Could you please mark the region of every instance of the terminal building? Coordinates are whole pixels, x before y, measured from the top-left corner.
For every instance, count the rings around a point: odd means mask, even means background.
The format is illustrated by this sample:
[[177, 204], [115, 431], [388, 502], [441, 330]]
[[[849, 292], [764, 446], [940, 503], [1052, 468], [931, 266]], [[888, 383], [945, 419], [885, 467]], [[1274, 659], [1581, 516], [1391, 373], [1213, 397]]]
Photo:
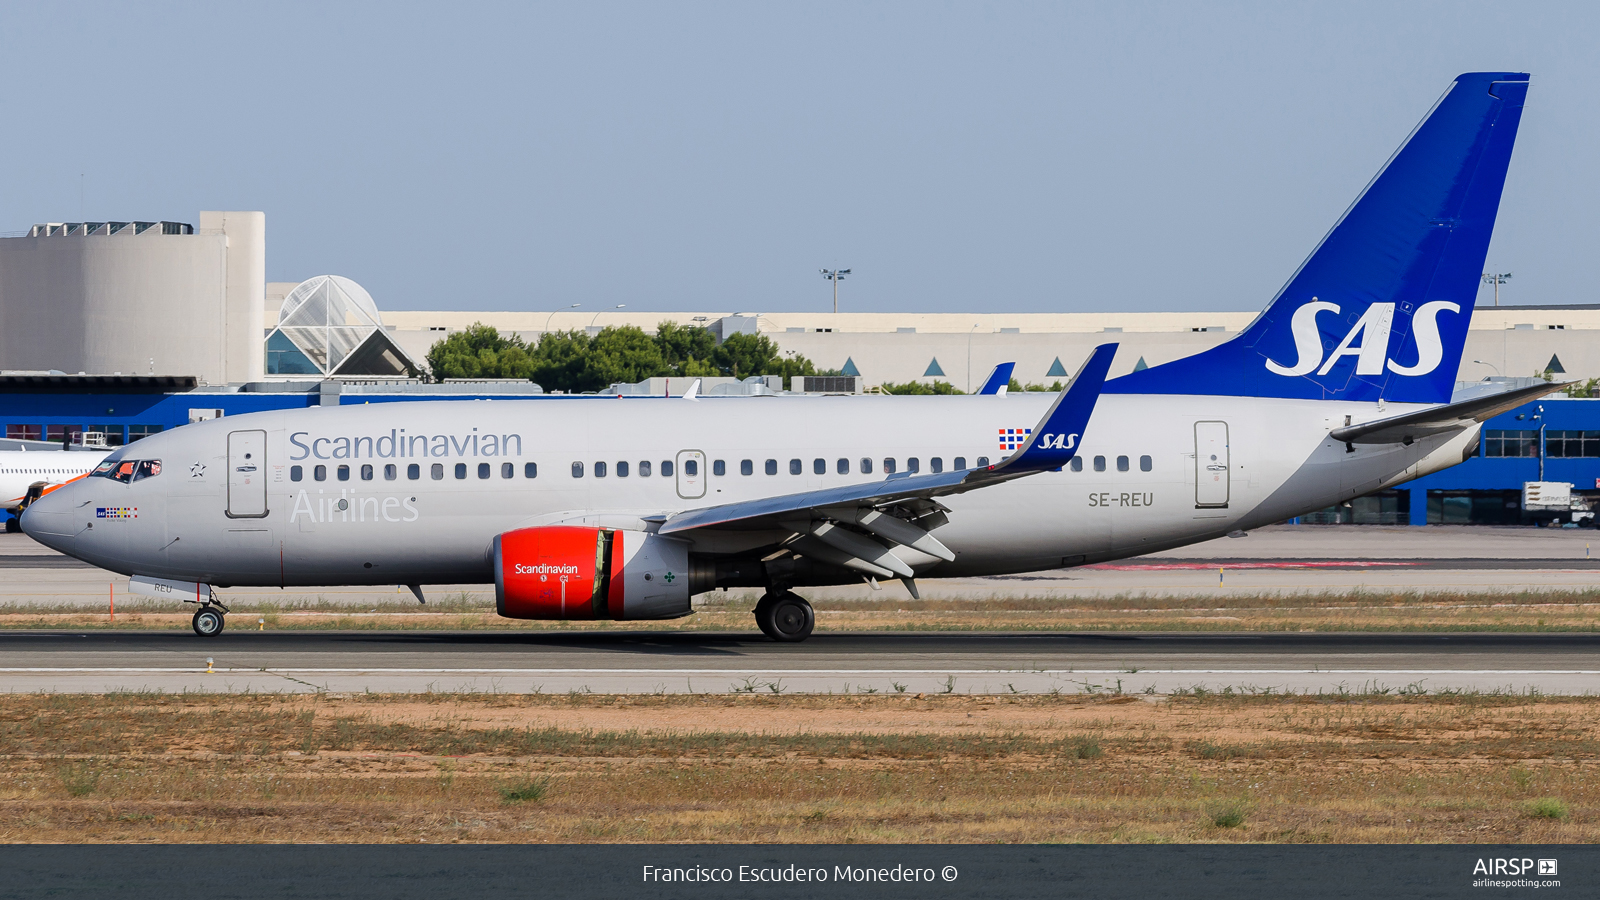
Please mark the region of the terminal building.
[[[1096, 345], [1120, 342], [1112, 377], [1197, 353], [1244, 329], [1257, 312], [1193, 313], [930, 314], [727, 311], [643, 313], [620, 310], [510, 311], [388, 311], [351, 279], [322, 274], [297, 282], [266, 282], [266, 221], [262, 212], [201, 212], [197, 224], [162, 221], [46, 223], [0, 239], [0, 410], [7, 446], [44, 448], [40, 442], [116, 445], [204, 418], [334, 403], [527, 398], [543, 392], [524, 379], [429, 383], [425, 359], [433, 343], [478, 321], [535, 343], [545, 332], [632, 325], [653, 332], [661, 321], [708, 329], [721, 340], [733, 334], [761, 334], [789, 353], [845, 375], [817, 389], [838, 390], [841, 381], [859, 391], [887, 383], [942, 381], [971, 392], [999, 362], [1016, 362], [1015, 377], [1024, 384], [1047, 386], [1068, 379]], [[1489, 421], [1476, 456], [1459, 466], [1303, 520], [1383, 524], [1518, 523], [1533, 518], [1522, 502], [1525, 482], [1570, 482], [1579, 507], [1600, 496], [1600, 401], [1560, 393]], [[1457, 384], [1467, 390], [1487, 380], [1517, 384], [1533, 378], [1586, 381], [1600, 375], [1600, 305], [1479, 306], [1475, 310]], [[761, 378], [702, 384], [705, 393], [780, 394], [782, 385]], [[690, 380], [660, 378], [612, 392], [641, 395], [682, 393]]]

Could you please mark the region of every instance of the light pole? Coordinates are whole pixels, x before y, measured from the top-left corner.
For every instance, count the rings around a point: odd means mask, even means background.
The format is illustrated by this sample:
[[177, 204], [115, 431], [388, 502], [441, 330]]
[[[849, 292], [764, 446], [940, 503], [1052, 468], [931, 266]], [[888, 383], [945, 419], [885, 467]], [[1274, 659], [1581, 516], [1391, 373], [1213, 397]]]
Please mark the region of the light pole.
[[594, 327], [599, 315], [605, 312], [625, 308], [626, 304], [619, 304], [610, 309], [597, 311], [591, 322], [590, 329], [594, 328]]
[[564, 311], [577, 308], [582, 305], [580, 303], [574, 303], [561, 310], [553, 310], [547, 318], [546, 326], [543, 332], [548, 333], [551, 320], [557, 311]]
[[1474, 359], [1472, 362], [1490, 367], [1495, 370], [1497, 377], [1503, 377], [1498, 367], [1485, 361]]
[[1499, 286], [1507, 281], [1512, 277], [1512, 273], [1499, 273], [1497, 274], [1485, 273], [1482, 276], [1482, 284], [1494, 284], [1494, 306], [1499, 307], [1498, 294]]
[[969, 331], [968, 338], [966, 374], [966, 391], [971, 394], [971, 364], [972, 342], [972, 336], [981, 323], [975, 323]]
[[821, 269], [820, 271], [824, 278], [833, 283], [833, 313], [838, 314], [838, 282], [842, 280], [851, 273], [851, 269], [839, 269], [833, 270]]

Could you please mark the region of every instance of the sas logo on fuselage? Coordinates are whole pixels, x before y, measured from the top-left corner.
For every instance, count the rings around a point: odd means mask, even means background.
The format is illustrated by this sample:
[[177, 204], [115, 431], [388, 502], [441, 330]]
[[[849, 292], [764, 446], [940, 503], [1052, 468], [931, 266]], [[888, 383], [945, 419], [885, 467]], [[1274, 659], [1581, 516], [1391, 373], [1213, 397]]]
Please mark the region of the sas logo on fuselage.
[[137, 508], [133, 507], [100, 507], [96, 509], [96, 518], [105, 519], [132, 519], [137, 518]]
[[1269, 358], [1264, 366], [1274, 374], [1296, 377], [1312, 374], [1327, 375], [1344, 356], [1356, 356], [1356, 375], [1381, 375], [1386, 370], [1404, 376], [1419, 376], [1431, 373], [1441, 364], [1444, 355], [1437, 317], [1442, 310], [1460, 314], [1460, 305], [1447, 301], [1433, 301], [1422, 304], [1411, 317], [1412, 331], [1417, 347], [1417, 361], [1411, 365], [1402, 365], [1387, 356], [1396, 303], [1371, 303], [1329, 356], [1324, 357], [1322, 340], [1316, 317], [1323, 312], [1340, 313], [1341, 307], [1337, 304], [1314, 299], [1293, 312], [1290, 325], [1297, 356], [1292, 365], [1285, 365]]

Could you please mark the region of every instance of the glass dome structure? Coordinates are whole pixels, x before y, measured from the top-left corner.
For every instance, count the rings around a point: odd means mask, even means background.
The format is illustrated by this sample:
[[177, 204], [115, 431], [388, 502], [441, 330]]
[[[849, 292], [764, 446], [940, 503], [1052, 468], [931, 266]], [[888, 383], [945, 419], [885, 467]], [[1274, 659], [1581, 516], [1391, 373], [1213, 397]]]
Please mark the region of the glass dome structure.
[[379, 312], [369, 293], [355, 282], [342, 276], [322, 275], [300, 283], [285, 299], [280, 309], [277, 323], [265, 339], [266, 374], [320, 377], [345, 376], [403, 376], [420, 369], [387, 334]]

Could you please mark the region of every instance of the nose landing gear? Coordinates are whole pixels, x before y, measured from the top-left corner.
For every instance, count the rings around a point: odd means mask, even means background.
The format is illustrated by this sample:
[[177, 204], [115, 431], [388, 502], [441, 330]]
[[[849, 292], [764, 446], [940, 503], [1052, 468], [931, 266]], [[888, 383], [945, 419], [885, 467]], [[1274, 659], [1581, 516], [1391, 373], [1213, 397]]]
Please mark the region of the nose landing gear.
[[761, 631], [775, 641], [792, 643], [803, 641], [812, 634], [815, 623], [815, 612], [805, 599], [790, 591], [769, 592], [762, 597], [753, 613]]
[[205, 605], [196, 611], [192, 619], [192, 628], [197, 635], [204, 637], [210, 637], [218, 635], [225, 629], [225, 612], [220, 607]]

